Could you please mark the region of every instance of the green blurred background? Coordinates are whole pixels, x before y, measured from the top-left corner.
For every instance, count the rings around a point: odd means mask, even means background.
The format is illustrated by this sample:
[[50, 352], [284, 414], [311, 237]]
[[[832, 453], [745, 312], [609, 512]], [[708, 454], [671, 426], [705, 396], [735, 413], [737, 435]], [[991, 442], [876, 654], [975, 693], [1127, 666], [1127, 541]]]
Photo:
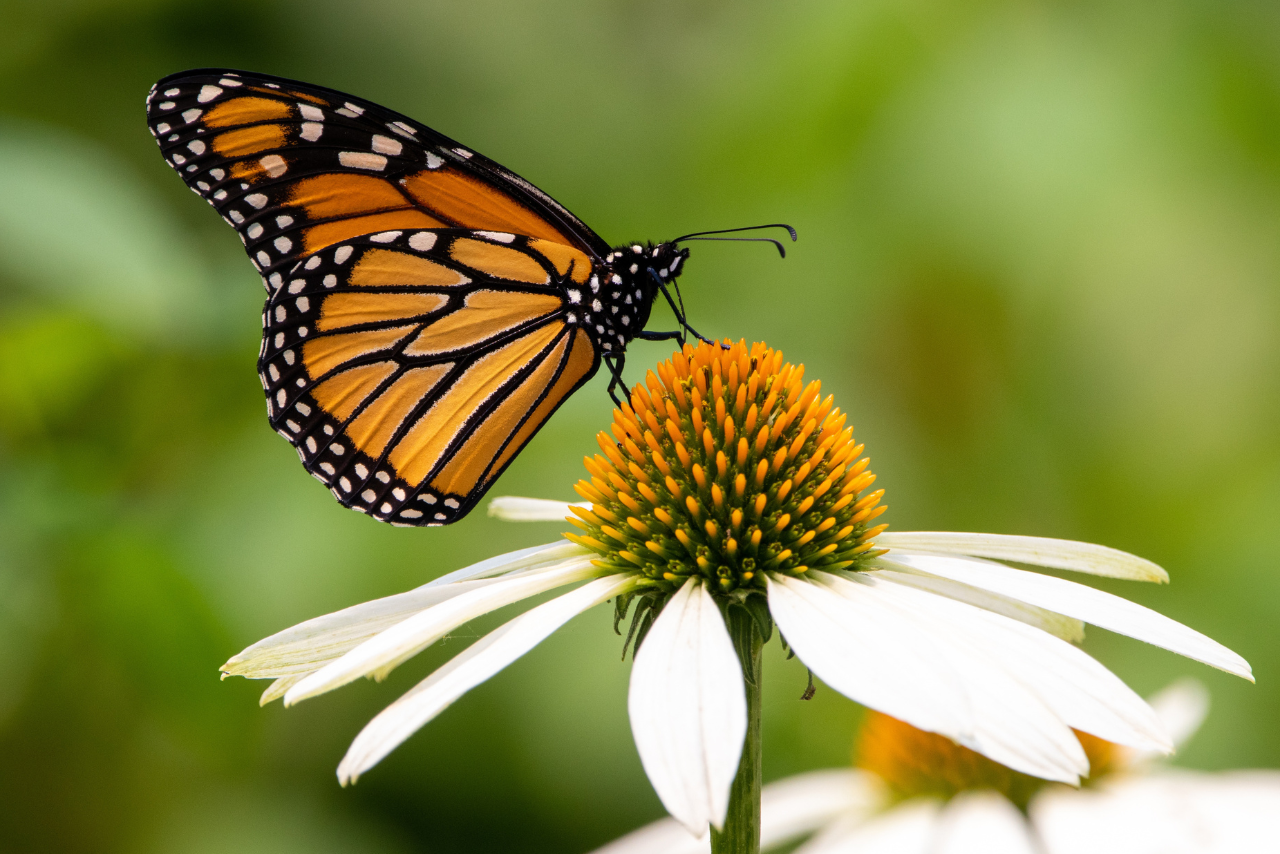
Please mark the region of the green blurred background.
[[[341, 509], [268, 428], [255, 368], [262, 287], [231, 231], [165, 167], [144, 124], [143, 97], [156, 78], [191, 66], [224, 65], [275, 73], [353, 92], [420, 119], [533, 179], [615, 243], [785, 219], [802, 235], [785, 262], [758, 245], [699, 244], [682, 282], [694, 324], [707, 334], [766, 340], [806, 366], [851, 414], [887, 489], [893, 527], [1022, 533], [1085, 539], [1141, 553], [1170, 569], [1172, 587], [1104, 584], [1221, 639], [1254, 663], [1258, 687], [1095, 629], [1086, 646], [1144, 693], [1189, 673], [1211, 686], [1216, 711], [1180, 762], [1199, 768], [1278, 765], [1280, 550], [1280, 9], [1274, 2], [945, 0], [765, 2], [473, 3], [52, 0], [0, 5], [0, 849], [57, 852], [581, 852], [662, 813], [635, 756], [625, 712], [627, 673], [606, 607], [590, 613], [447, 712], [349, 790], [339, 789], [333, 772], [350, 739], [375, 712], [505, 614], [460, 632], [379, 684], [363, 683], [290, 710], [256, 707], [263, 683], [217, 680], [217, 665], [251, 641], [308, 617], [404, 589], [498, 551], [555, 539], [556, 525], [506, 526], [477, 513], [449, 529], [398, 530]], [[772, 645], [766, 669], [765, 778], [846, 762], [858, 709], [828, 689], [801, 703], [806, 671]], [[566, 498], [609, 408], [599, 377], [567, 404], [503, 477], [495, 492]], [[664, 345], [634, 344], [631, 379], [670, 350]]]

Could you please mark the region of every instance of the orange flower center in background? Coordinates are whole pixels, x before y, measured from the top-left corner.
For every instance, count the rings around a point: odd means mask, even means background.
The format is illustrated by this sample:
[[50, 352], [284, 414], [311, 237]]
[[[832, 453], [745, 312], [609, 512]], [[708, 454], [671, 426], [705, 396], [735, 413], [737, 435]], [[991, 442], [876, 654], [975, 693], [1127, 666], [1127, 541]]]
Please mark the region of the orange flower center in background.
[[[888, 715], [868, 709], [854, 747], [854, 764], [877, 775], [885, 782], [895, 797], [903, 799], [926, 796], [949, 798], [963, 791], [995, 790], [1024, 810], [1032, 796], [1050, 782], [1011, 769], [937, 734], [925, 732]], [[1076, 730], [1076, 734], [1092, 766], [1088, 780], [1091, 784], [1116, 769], [1119, 756], [1117, 745]]]
[[633, 388], [629, 402], [614, 410], [611, 432], [597, 436], [603, 454], [584, 459], [591, 479], [578, 482], [576, 492], [593, 503], [590, 510], [575, 507], [570, 521], [583, 531], [565, 536], [601, 555], [600, 565], [641, 572], [660, 589], [673, 590], [694, 574], [705, 578], [712, 592], [763, 589], [765, 571], [798, 575], [816, 569], [847, 569], [884, 552], [874, 550], [873, 538], [887, 526], [867, 527], [887, 508], [879, 503], [884, 490], [861, 494], [876, 480], [844, 414], [820, 393], [820, 382], [803, 383], [804, 367], [783, 362], [783, 355], [763, 343], [686, 345]]

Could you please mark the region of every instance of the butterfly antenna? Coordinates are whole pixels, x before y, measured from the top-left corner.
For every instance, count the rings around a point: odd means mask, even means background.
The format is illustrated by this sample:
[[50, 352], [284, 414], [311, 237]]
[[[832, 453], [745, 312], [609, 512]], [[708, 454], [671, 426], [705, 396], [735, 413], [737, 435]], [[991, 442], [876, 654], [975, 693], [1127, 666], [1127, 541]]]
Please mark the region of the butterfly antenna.
[[710, 236], [773, 228], [783, 228], [788, 232], [793, 242], [797, 240], [798, 236], [794, 228], [789, 225], [781, 223], [776, 223], [756, 226], [708, 231], [687, 234], [672, 241], [675, 245], [685, 241], [694, 240], [736, 242], [770, 242], [778, 249], [781, 257], [785, 258], [785, 248], [779, 240], [762, 237], [738, 238], [718, 237]]

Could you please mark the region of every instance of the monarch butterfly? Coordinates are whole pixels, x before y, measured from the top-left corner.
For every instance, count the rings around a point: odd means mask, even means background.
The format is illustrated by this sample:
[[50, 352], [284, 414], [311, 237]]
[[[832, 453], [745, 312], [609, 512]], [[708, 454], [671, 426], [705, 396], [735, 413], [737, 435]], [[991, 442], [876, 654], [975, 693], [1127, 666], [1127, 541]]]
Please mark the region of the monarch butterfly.
[[[678, 243], [721, 232], [699, 232], [666, 243], [611, 246], [562, 206], [533, 185], [478, 153], [389, 109], [336, 91], [275, 77], [222, 69], [200, 69], [165, 77], [147, 96], [148, 123], [167, 163], [236, 230], [267, 289], [258, 367], [272, 427], [293, 445], [304, 465], [343, 505], [396, 525], [445, 525], [464, 517], [552, 413], [606, 362], [613, 377], [608, 393], [615, 398], [629, 340], [679, 339], [692, 330], [670, 290], [690, 253]], [[644, 332], [653, 302], [661, 292], [681, 325], [676, 332]]]

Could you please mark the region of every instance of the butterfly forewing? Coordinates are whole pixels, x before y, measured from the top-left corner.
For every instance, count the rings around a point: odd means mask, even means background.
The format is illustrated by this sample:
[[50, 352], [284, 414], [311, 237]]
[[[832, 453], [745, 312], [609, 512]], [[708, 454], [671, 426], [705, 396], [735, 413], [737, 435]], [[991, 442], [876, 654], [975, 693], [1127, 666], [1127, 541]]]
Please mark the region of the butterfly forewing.
[[608, 246], [568, 211], [528, 182], [450, 139], [386, 108], [323, 88], [243, 72], [211, 71], [182, 74], [159, 82], [148, 97], [148, 122], [168, 163], [239, 232], [248, 254], [267, 282], [283, 276], [299, 258], [355, 236], [394, 229], [459, 228], [514, 233], [542, 239], [598, 257]]
[[554, 410], [597, 370], [599, 358], [591, 339], [577, 324], [568, 288], [587, 275], [589, 260], [581, 252], [548, 241], [502, 233], [449, 229], [382, 232], [332, 244], [300, 261], [271, 293], [264, 312], [264, 338], [259, 367], [273, 426], [294, 445], [309, 471], [327, 485], [342, 504], [397, 524], [446, 524], [465, 514]]

